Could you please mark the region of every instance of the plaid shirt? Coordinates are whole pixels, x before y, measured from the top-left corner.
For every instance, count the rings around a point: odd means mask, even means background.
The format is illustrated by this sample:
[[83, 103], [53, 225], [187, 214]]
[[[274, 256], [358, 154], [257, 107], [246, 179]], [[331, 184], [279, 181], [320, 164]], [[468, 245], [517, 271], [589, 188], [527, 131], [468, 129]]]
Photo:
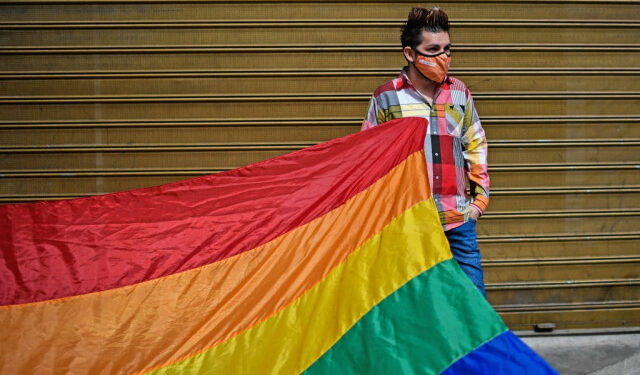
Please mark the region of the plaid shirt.
[[[404, 69], [397, 78], [380, 86], [374, 93], [370, 102], [367, 116], [362, 126], [364, 130], [391, 120], [404, 117], [422, 117], [428, 119], [429, 123], [425, 143], [425, 150], [432, 150], [426, 157], [430, 186], [445, 230], [450, 230], [463, 224], [469, 220], [469, 207], [472, 203], [483, 214], [489, 204], [489, 189], [490, 181], [487, 169], [487, 141], [469, 90], [462, 81], [449, 76], [436, 90], [434, 97], [434, 105], [430, 106], [424, 96], [413, 87]], [[470, 186], [470, 195], [467, 191], [467, 178]]]

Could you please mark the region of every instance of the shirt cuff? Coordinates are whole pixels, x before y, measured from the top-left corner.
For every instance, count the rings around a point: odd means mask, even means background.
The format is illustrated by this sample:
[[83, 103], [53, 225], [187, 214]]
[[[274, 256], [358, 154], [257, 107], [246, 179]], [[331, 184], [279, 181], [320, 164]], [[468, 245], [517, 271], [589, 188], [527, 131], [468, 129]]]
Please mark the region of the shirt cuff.
[[488, 198], [482, 195], [479, 195], [475, 197], [477, 198], [470, 204], [472, 205], [478, 209], [480, 213], [480, 216], [482, 216], [486, 210], [489, 202], [488, 203]]

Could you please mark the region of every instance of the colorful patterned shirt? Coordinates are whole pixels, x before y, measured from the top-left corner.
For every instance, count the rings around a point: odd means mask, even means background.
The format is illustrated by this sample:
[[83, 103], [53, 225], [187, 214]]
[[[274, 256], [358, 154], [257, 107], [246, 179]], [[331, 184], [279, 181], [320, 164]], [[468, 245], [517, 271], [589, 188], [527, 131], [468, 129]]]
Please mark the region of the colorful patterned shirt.
[[[444, 229], [450, 230], [463, 224], [469, 220], [469, 206], [474, 204], [483, 214], [489, 204], [489, 189], [490, 181], [487, 168], [487, 141], [469, 90], [463, 82], [453, 77], [448, 77], [436, 88], [432, 107], [422, 94], [414, 88], [407, 75], [405, 68], [397, 78], [382, 85], [374, 93], [369, 105], [368, 114], [362, 125], [362, 131], [394, 119], [406, 117], [425, 117], [429, 122], [425, 143], [426, 156], [426, 160], [431, 189]], [[467, 180], [470, 188], [467, 193]]]

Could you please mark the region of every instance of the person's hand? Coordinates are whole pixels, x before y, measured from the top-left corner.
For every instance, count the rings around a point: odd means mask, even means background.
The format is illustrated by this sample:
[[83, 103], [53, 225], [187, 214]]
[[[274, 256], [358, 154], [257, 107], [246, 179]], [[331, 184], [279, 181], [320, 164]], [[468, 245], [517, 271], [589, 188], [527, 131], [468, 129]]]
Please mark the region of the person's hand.
[[477, 221], [481, 214], [480, 210], [476, 207], [474, 205], [470, 205], [469, 208], [469, 217], [475, 221]]

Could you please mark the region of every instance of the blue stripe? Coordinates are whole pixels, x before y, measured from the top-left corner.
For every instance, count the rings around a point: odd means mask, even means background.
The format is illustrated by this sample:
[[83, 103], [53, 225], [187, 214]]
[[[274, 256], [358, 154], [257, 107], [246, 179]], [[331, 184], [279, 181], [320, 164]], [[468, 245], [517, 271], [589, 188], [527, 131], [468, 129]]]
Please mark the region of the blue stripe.
[[446, 375], [466, 375], [470, 374], [507, 375], [515, 374], [522, 375], [543, 375], [550, 374], [559, 375], [556, 371], [514, 334], [510, 331], [506, 331], [474, 350], [457, 361], [441, 374]]

